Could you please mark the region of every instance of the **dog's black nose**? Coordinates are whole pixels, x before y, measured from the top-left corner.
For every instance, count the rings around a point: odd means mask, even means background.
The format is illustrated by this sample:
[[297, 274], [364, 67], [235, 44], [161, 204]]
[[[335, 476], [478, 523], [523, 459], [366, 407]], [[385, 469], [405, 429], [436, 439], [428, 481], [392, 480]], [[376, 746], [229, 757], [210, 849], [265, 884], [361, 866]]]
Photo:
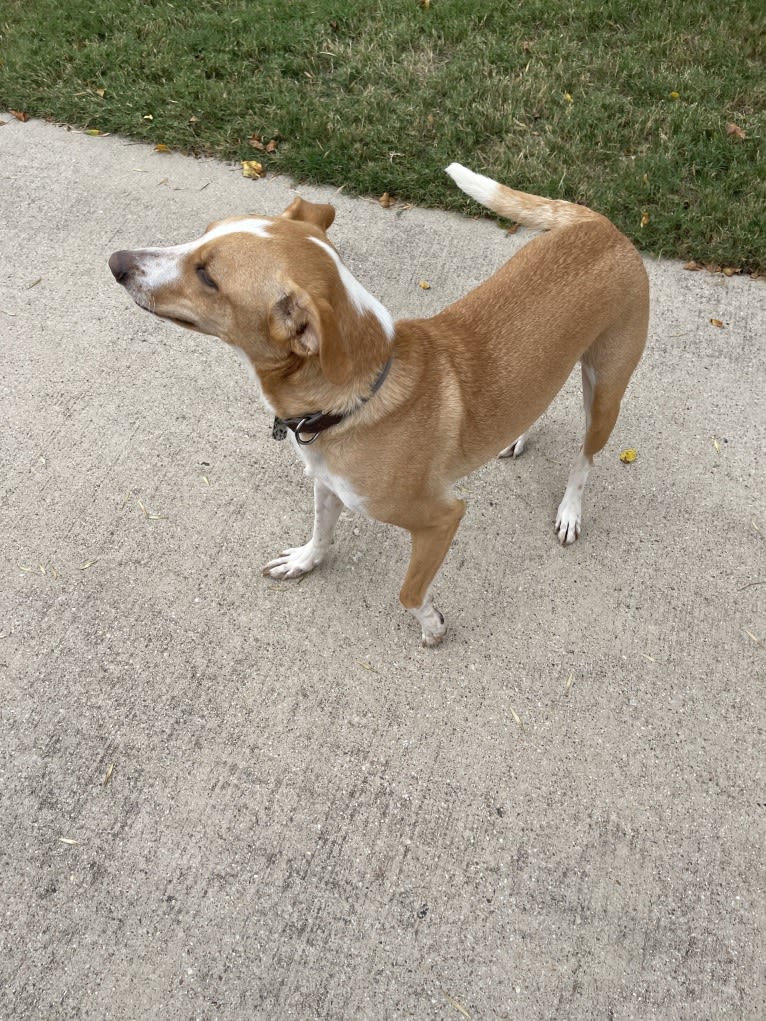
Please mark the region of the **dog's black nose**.
[[108, 263], [110, 269], [118, 283], [124, 284], [135, 268], [135, 262], [134, 253], [127, 251], [117, 251], [110, 256]]

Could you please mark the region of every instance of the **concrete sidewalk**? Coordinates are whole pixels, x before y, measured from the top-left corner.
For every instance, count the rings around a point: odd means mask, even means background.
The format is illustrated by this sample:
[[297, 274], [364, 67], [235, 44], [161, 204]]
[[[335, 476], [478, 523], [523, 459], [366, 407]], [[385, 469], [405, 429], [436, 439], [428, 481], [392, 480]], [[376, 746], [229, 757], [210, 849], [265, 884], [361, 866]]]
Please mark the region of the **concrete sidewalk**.
[[[523, 459], [490, 463], [465, 482], [469, 509], [435, 588], [451, 629], [442, 648], [421, 650], [416, 626], [396, 600], [408, 553], [403, 533], [344, 513], [330, 561], [300, 584], [267, 582], [260, 565], [310, 532], [311, 489], [288, 445], [271, 441], [269, 421], [236, 354], [216, 341], [167, 327], [136, 310], [105, 266], [113, 249], [191, 240], [214, 218], [242, 211], [278, 213], [295, 195], [288, 179], [247, 181], [236, 167], [167, 155], [125, 141], [12, 120], [0, 129], [0, 401], [0, 882], [0, 1019], [156, 1021], [286, 1019], [506, 1019], [756, 1021], [766, 1016], [764, 706], [766, 663], [766, 284], [652, 263], [653, 312], [649, 347], [586, 494], [583, 537], [571, 550], [558, 548], [552, 521], [582, 429], [579, 390], [572, 382], [538, 425]], [[432, 211], [391, 208], [307, 186], [300, 194], [337, 204], [333, 237], [353, 273], [398, 316], [433, 313], [488, 275], [525, 241], [490, 223]], [[617, 457], [624, 446], [639, 451], [632, 466]]]

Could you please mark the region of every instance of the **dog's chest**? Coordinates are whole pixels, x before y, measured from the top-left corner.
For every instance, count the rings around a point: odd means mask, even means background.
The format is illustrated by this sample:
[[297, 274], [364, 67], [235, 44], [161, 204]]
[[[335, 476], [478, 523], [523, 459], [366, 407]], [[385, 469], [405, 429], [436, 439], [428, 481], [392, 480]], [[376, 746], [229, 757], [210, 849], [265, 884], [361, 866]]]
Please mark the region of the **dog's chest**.
[[364, 498], [357, 492], [349, 481], [342, 476], [330, 472], [322, 453], [311, 446], [298, 444], [291, 433], [292, 444], [298, 452], [305, 464], [306, 474], [316, 481], [321, 482], [337, 496], [348, 509], [360, 513], [367, 513]]

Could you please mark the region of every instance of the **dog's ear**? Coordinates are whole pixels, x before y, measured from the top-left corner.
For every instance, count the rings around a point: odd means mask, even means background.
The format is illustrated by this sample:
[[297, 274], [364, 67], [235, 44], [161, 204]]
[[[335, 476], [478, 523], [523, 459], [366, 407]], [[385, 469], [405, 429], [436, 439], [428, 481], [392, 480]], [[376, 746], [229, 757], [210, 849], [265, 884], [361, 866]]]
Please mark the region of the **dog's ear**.
[[302, 357], [319, 356], [321, 370], [329, 382], [339, 386], [349, 383], [353, 370], [353, 365], [331, 305], [323, 299], [313, 300], [307, 292], [295, 285], [290, 285], [283, 295], [273, 303], [269, 315], [269, 331], [273, 340], [288, 345], [292, 351]]
[[308, 222], [325, 231], [332, 225], [335, 217], [335, 208], [329, 204], [317, 204], [309, 202], [297, 196], [281, 214], [283, 218]]

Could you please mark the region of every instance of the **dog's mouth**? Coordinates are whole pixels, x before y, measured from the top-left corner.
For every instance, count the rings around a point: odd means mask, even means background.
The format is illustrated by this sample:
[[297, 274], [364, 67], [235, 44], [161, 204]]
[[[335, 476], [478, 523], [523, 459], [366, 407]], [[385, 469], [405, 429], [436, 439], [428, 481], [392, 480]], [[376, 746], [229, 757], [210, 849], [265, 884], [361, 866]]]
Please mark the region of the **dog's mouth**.
[[162, 314], [151, 308], [143, 304], [138, 303], [141, 308], [151, 314], [155, 317], [167, 322], [170, 322], [182, 328], [190, 330], [198, 330], [197, 324], [190, 320], [174, 315], [168, 315]]

